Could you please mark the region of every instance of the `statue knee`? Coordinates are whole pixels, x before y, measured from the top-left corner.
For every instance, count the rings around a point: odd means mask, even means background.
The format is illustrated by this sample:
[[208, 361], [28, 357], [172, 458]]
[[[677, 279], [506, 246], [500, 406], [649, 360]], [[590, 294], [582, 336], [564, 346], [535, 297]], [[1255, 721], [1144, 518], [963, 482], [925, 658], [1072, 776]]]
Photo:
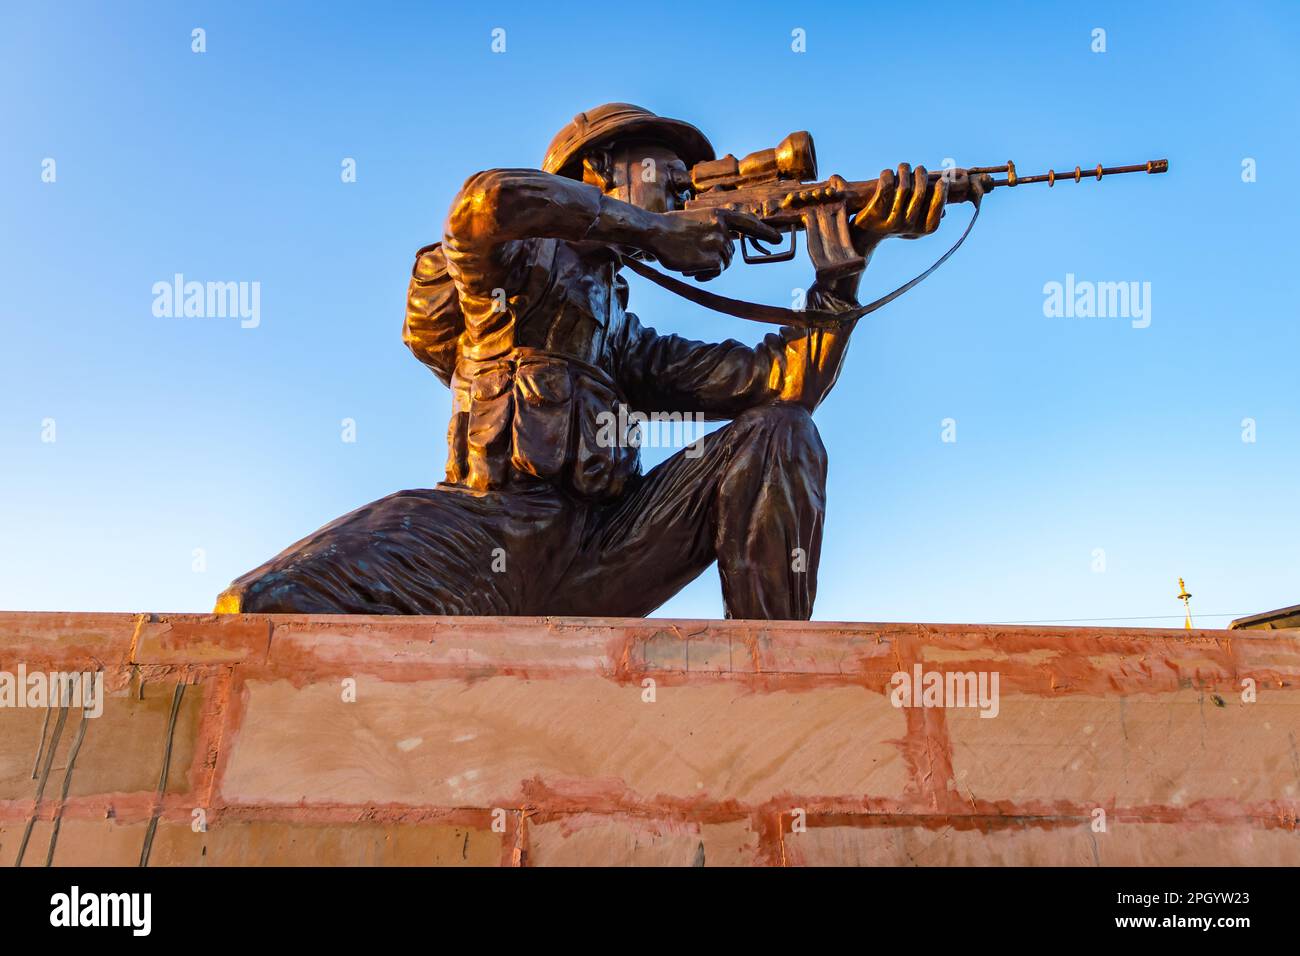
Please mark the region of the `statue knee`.
[[815, 466], [818, 473], [824, 477], [827, 466], [827, 453], [811, 414], [804, 406], [792, 403], [778, 402], [749, 409], [734, 420], [734, 424], [743, 429], [746, 435], [743, 445], [747, 447], [762, 448], [781, 462]]

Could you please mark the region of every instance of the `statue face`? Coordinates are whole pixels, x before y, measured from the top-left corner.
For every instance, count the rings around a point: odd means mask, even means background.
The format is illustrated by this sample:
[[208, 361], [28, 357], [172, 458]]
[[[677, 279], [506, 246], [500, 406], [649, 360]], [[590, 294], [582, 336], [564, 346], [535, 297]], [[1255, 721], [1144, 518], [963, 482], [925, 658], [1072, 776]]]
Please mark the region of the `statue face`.
[[653, 144], [617, 145], [584, 160], [584, 181], [597, 185], [609, 196], [654, 212], [664, 212], [680, 208], [684, 199], [684, 191], [690, 180], [686, 165], [670, 148]]

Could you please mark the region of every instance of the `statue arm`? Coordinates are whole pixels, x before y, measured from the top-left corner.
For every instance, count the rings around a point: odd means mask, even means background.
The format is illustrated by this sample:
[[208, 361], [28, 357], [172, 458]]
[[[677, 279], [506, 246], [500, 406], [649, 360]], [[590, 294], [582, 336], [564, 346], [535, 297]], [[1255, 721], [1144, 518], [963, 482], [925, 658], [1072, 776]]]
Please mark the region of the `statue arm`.
[[459, 251], [484, 251], [518, 240], [544, 238], [626, 245], [639, 249], [648, 248], [664, 229], [664, 217], [609, 197], [592, 185], [531, 169], [494, 169], [477, 173], [468, 179], [452, 204], [445, 230], [447, 247]]
[[[813, 412], [837, 381], [852, 329], [833, 330], [782, 328], [751, 348], [733, 339], [714, 344], [690, 340], [676, 335], [662, 335], [640, 325], [635, 316], [628, 315], [628, 342], [620, 361], [620, 380], [631, 401], [640, 410], [698, 412], [710, 418], [731, 418], [749, 408], [777, 401], [796, 403]], [[848, 307], [833, 292], [815, 287], [809, 294], [809, 304], [822, 308]]]

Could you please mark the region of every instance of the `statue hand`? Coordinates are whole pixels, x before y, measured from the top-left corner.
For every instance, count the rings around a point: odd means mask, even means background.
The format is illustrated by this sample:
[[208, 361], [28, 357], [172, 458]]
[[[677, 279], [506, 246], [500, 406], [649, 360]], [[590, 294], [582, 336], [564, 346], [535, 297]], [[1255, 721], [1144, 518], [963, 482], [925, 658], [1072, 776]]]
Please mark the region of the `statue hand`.
[[733, 233], [747, 235], [768, 242], [779, 242], [781, 234], [752, 215], [727, 209], [708, 209], [697, 212], [675, 212], [660, 214], [661, 226], [646, 249], [668, 269], [692, 276], [701, 282], [714, 278], [729, 266], [734, 252]]
[[936, 230], [943, 215], [948, 189], [948, 182], [941, 178], [930, 183], [927, 170], [921, 165], [913, 170], [908, 163], [900, 163], [897, 172], [883, 169], [877, 181], [876, 191], [869, 203], [856, 215], [851, 228], [855, 245], [862, 254], [890, 235], [913, 239], [932, 233]]

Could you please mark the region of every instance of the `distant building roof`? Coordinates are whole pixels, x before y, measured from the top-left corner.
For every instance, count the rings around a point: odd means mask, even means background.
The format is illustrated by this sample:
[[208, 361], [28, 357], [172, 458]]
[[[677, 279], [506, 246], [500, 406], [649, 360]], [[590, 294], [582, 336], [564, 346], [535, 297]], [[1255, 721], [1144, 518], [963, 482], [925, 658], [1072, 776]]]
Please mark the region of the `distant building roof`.
[[1233, 620], [1229, 626], [1233, 629], [1263, 629], [1300, 628], [1300, 604], [1289, 607], [1263, 612]]

